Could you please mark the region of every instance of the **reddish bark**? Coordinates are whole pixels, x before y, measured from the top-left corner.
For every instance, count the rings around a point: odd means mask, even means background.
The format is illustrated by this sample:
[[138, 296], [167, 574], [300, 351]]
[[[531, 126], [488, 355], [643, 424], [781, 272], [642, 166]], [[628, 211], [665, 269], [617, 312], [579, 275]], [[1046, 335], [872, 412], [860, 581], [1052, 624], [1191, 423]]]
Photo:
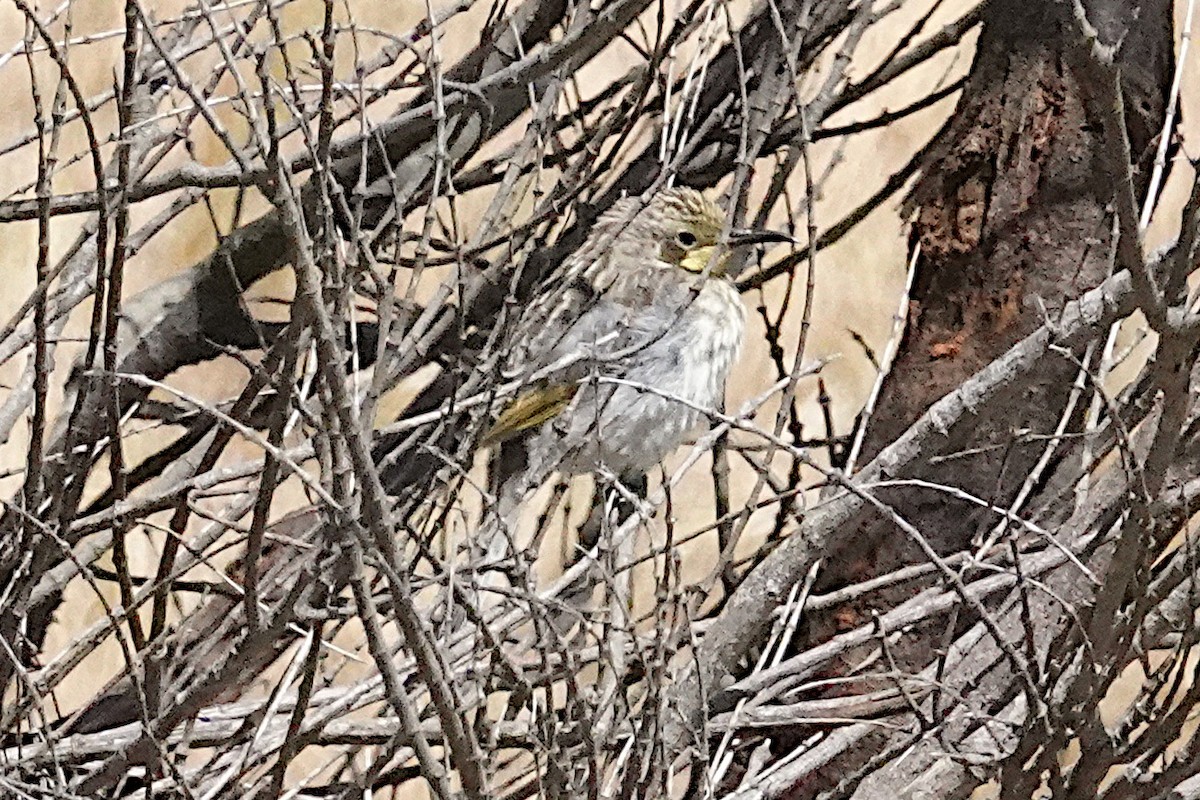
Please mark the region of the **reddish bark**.
[[[920, 247], [907, 331], [866, 433], [863, 456], [869, 459], [897, 437], [933, 403], [1056, 314], [1065, 302], [1099, 283], [1111, 269], [1111, 190], [1100, 162], [1099, 126], [1087, 116], [1082, 92], [1065, 52], [1081, 40], [1066, 6], [1003, 1], [990, 6], [974, 64], [955, 113], [928, 151], [925, 170], [908, 201], [916, 213], [911, 242]], [[1066, 357], [1013, 400], [1009, 417], [981, 422], [966, 440], [947, 440], [942, 455], [963, 454], [907, 476], [948, 484], [1001, 506], [1009, 504], [1041, 454], [1063, 413], [1079, 367]], [[1123, 71], [1130, 141], [1140, 168], [1135, 173], [1139, 198], [1144, 194], [1173, 68], [1170, 3], [1160, 0], [1140, 4], [1090, 3], [1089, 17], [1105, 36], [1124, 41], [1120, 56]], [[925, 490], [891, 492], [898, 511], [925, 532], [943, 552], [962, 548], [979, 529], [996, 523], [994, 514]], [[875, 572], [915, 556], [914, 550], [891, 525], [885, 525], [880, 547], [860, 550], [862, 535], [846, 543], [849, 553], [870, 553]], [[854, 560], [859, 566], [836, 577], [861, 578], [861, 559]]]
[[[908, 199], [914, 215], [912, 243], [920, 249], [905, 335], [866, 432], [863, 463], [887, 446], [939, 398], [950, 392], [1107, 276], [1112, 262], [1111, 188], [1101, 165], [1100, 126], [1088, 116], [1080, 83], [1069, 66], [1068, 49], [1081, 41], [1068, 9], [1053, 3], [1033, 4], [1007, 0], [990, 4], [973, 66], [955, 112], [929, 149], [923, 174]], [[1007, 398], [1008, 415], [984, 419], [945, 439], [938, 457], [901, 476], [952, 487], [1007, 508], [1040, 457], [1066, 409], [1079, 364], [1064, 356]], [[1164, 116], [1173, 63], [1170, 3], [1147, 0], [1140, 9], [1092, 2], [1089, 18], [1112, 41], [1128, 28], [1121, 51], [1129, 137], [1139, 167], [1135, 174], [1139, 199], [1145, 193], [1153, 151]], [[928, 488], [901, 488], [878, 493], [942, 553], [961, 550], [999, 521], [995, 513]], [[879, 517], [844, 537], [840, 556], [826, 561], [820, 588], [846, 585], [926, 558], [916, 545], [889, 520]], [[872, 609], [890, 607], [927, 585], [914, 582], [871, 596], [869, 604], [848, 605], [810, 621], [809, 642], [869, 622]], [[942, 629], [906, 636], [893, 653], [903, 667], [922, 667], [947, 633]], [[1087, 396], [1079, 403], [1067, 431], [1078, 430]], [[862, 654], [850, 654], [843, 665], [847, 668]]]

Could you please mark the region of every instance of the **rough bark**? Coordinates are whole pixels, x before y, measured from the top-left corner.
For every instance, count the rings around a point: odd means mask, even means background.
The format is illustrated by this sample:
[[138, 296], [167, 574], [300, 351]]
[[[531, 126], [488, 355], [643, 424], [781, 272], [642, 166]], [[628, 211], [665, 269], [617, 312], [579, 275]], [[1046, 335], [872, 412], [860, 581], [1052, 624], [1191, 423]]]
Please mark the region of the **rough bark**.
[[[1104, 280], [1114, 267], [1113, 189], [1104, 165], [1100, 122], [1089, 115], [1085, 78], [1072, 71], [1070, 52], [1082, 44], [1068, 5], [1005, 0], [988, 5], [975, 61], [955, 113], [930, 148], [922, 175], [908, 199], [914, 218], [911, 245], [919, 247], [907, 329], [865, 434], [863, 456], [869, 459], [889, 445], [935, 402], [1046, 322], [1057, 318], [1065, 302]], [[1080, 432], [1089, 394], [1069, 409], [1072, 388], [1090, 345], [1094, 371], [1104, 342], [1102, 337], [1046, 361], [969, 426], [958, 426], [922, 464], [899, 475], [952, 488], [1008, 509], [1067, 414], [1066, 435]], [[928, 741], [859, 785], [856, 797], [913, 796], [964, 797], [987, 773], [972, 770], [969, 762], [943, 758], [943, 741], [961, 742], [965, 751], [1000, 760], [1017, 747], [1015, 737], [1001, 742], [972, 722], [980, 712], [1018, 721], [1027, 717], [1017, 677], [992, 638], [981, 630], [981, 647], [945, 667], [949, 693], [972, 698], [942, 722], [943, 739]], [[1119, 56], [1137, 200], [1145, 197], [1174, 67], [1170, 3], [1153, 0], [1140, 3], [1093, 2], [1084, 5], [1103, 42], [1121, 43]], [[943, 554], [965, 549], [999, 522], [996, 513], [934, 489], [913, 487], [877, 493]], [[819, 581], [819, 590], [855, 582], [925, 559], [917, 545], [890, 520], [877, 515], [841, 538]], [[855, 742], [807, 778], [796, 796], [803, 797], [834, 784], [851, 793], [857, 783], [845, 772], [905, 743], [864, 724], [845, 734]], [[809, 642], [822, 641], [841, 628], [854, 628], [930, 585], [918, 580], [810, 619]], [[1028, 631], [1011, 599], [996, 611], [1011, 642], [1031, 634], [1035, 653], [1048, 649], [1069, 621], [1059, 601], [1038, 597], [1029, 609], [1034, 630]], [[947, 631], [927, 627], [901, 639], [893, 654], [901, 668], [919, 672], [938, 648], [948, 644]], [[1078, 608], [1086, 607], [1093, 595], [1070, 565], [1047, 576], [1047, 585]], [[1104, 546], [1088, 564], [1102, 575], [1112, 550]], [[976, 617], [964, 610], [956, 626], [963, 642]], [[863, 655], [852, 651], [833, 672], [851, 668]]]
[[[1070, 68], [1066, 50], [1079, 46], [1079, 35], [1065, 6], [1004, 1], [990, 4], [976, 57], [957, 110], [929, 150], [925, 168], [909, 199], [916, 216], [911, 240], [919, 251], [906, 331], [864, 438], [864, 457], [871, 458], [900, 434], [934, 402], [1062, 310], [1063, 303], [1101, 282], [1113, 268], [1111, 190], [1101, 159], [1100, 125], [1088, 116], [1079, 79]], [[982, 420], [978, 426], [948, 439], [941, 455], [907, 476], [957, 488], [1000, 507], [1008, 507], [1037, 462], [1065, 412], [1080, 365], [1066, 356], [1046, 365], [1008, 401], [1011, 413]], [[1141, 169], [1134, 173], [1139, 198], [1144, 195], [1173, 69], [1170, 3], [1155, 0], [1138, 4], [1091, 3], [1088, 16], [1109, 41], [1124, 41], [1120, 52], [1130, 141]], [[995, 514], [935, 491], [907, 489], [889, 491], [885, 497], [943, 553], [960, 549], [996, 522]], [[919, 557], [913, 543], [885, 522], [847, 536], [841, 558], [824, 576], [825, 586], [878, 573]], [[1079, 403], [1067, 432], [1078, 431]]]

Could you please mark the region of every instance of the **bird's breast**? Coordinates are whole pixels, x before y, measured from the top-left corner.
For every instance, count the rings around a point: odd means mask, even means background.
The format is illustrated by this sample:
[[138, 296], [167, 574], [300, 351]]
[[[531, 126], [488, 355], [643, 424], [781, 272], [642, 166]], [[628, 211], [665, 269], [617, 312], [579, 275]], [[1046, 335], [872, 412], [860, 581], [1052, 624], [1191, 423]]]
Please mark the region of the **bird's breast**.
[[545, 452], [559, 461], [558, 468], [568, 473], [586, 472], [602, 463], [617, 474], [642, 471], [661, 461], [707, 420], [706, 411], [717, 410], [723, 401], [725, 380], [740, 348], [746, 315], [735, 289], [725, 280], [710, 280], [684, 307], [664, 303], [657, 310], [661, 333], [622, 365], [621, 376], [628, 383], [580, 392], [556, 430], [552, 421], [544, 441]]
[[677, 367], [664, 376], [663, 383], [672, 384], [673, 394], [706, 408], [717, 406], [723, 396], [725, 380], [741, 346], [745, 323], [745, 312], [736, 290], [725, 280], [709, 280], [683, 314], [675, 331]]

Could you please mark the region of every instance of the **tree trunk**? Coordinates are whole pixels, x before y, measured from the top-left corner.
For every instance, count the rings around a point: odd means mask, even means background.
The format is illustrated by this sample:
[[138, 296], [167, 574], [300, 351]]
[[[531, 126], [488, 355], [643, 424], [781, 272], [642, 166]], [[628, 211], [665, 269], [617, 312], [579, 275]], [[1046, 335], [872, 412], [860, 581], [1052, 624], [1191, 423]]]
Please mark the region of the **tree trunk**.
[[[1083, 46], [1075, 21], [1064, 6], [1004, 0], [989, 5], [974, 62], [956, 111], [929, 148], [923, 173], [908, 199], [914, 218], [911, 243], [919, 248], [905, 334], [865, 433], [862, 464], [895, 440], [933, 404], [1049, 320], [1056, 320], [1065, 303], [1105, 280], [1114, 264], [1113, 189], [1104, 166], [1101, 122], [1089, 117], [1082, 79], [1071, 70], [1070, 48]], [[1003, 520], [998, 513], [947, 491], [964, 493], [1003, 510], [1010, 507], [1049, 446], [1060, 458], [1065, 439], [1054, 439], [1065, 417], [1065, 437], [1081, 431], [1091, 391], [1071, 393], [1083, 362], [1096, 371], [1104, 344], [1102, 338], [1049, 361], [990, 409], [1005, 409], [956, 426], [933, 457], [896, 478], [923, 483], [876, 492], [940, 554], [966, 550]], [[1091, 2], [1087, 15], [1106, 41], [1123, 41], [1119, 56], [1137, 199], [1145, 197], [1174, 67], [1170, 3], [1148, 0], [1136, 7], [1114, 2]], [[839, 553], [825, 561], [817, 592], [847, 585], [929, 558], [891, 518], [876, 515], [839, 540]], [[894, 790], [899, 780], [925, 781], [935, 797], [965, 796], [977, 782], [962, 763], [900, 759], [861, 786], [863, 797]], [[808, 644], [825, 641], [839, 630], [854, 629], [937, 582], [938, 576], [925, 581], [912, 581], [809, 619]], [[909, 631], [893, 648], [894, 667], [916, 675], [939, 650], [978, 621], [965, 607], [952, 630], [934, 626]], [[883, 733], [869, 733], [799, 787], [797, 798], [851, 780], [846, 771], [901, 745]], [[1012, 698], [1012, 673], [1002, 669], [966, 681], [982, 697], [1006, 699], [984, 713], [1000, 713]], [[1053, 638], [1064, 610], [1052, 601], [1041, 634]], [[867, 650], [849, 651], [831, 673], [843, 674], [858, 666]], [[1076, 575], [1059, 588], [1060, 598], [1086, 606], [1091, 598], [1073, 591]], [[1071, 513], [1069, 495], [1055, 515], [1061, 520]], [[880, 674], [878, 686], [894, 686], [894, 678]], [[862, 692], [862, 683], [837, 691]]]
[[[1089, 119], [1079, 81], [1070, 68], [1067, 50], [1082, 41], [1068, 10], [1058, 5], [1004, 0], [990, 4], [972, 69], [955, 113], [929, 149], [924, 172], [908, 200], [915, 213], [911, 244], [919, 248], [906, 332], [865, 433], [863, 464], [890, 443], [936, 401], [1061, 311], [1063, 304], [1106, 279], [1113, 265], [1112, 190], [1103, 167], [1099, 122]], [[1046, 448], [1065, 413], [1085, 350], [1049, 366], [1011, 398], [1009, 416], [981, 419], [964, 435], [947, 438], [938, 457], [906, 477], [953, 487], [1000, 508], [1008, 508]], [[1090, 3], [1089, 18], [1108, 41], [1123, 41], [1120, 55], [1129, 137], [1136, 162], [1136, 197], [1144, 197], [1174, 67], [1170, 3], [1160, 0], [1127, 5], [1107, 1]], [[890, 490], [885, 497], [943, 553], [959, 550], [999, 521], [994, 512], [936, 490], [908, 488]], [[826, 586], [887, 571], [921, 556], [914, 543], [885, 521], [844, 539], [843, 558], [824, 573]], [[1066, 433], [1077, 432], [1086, 398], [1075, 405]], [[1089, 364], [1094, 371], [1099, 361], [1099, 342]]]

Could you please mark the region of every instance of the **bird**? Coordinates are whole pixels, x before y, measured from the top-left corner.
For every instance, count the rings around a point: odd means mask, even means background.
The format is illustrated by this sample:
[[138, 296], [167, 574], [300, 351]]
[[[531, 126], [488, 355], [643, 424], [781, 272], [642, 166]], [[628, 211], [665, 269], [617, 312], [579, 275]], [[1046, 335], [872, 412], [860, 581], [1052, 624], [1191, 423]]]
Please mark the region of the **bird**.
[[643, 475], [681, 445], [722, 402], [726, 379], [739, 353], [745, 326], [745, 311], [728, 270], [735, 247], [793, 240], [789, 235], [767, 230], [735, 230], [723, 239], [726, 217], [720, 206], [696, 189], [680, 187], [662, 190], [645, 199], [631, 196], [617, 201], [597, 220], [584, 244], [557, 271], [519, 319], [509, 345], [505, 374], [523, 387], [501, 409], [480, 444], [501, 447], [493, 482], [498, 517], [509, 525], [522, 502], [555, 471], [565, 476], [594, 473], [620, 478]]

